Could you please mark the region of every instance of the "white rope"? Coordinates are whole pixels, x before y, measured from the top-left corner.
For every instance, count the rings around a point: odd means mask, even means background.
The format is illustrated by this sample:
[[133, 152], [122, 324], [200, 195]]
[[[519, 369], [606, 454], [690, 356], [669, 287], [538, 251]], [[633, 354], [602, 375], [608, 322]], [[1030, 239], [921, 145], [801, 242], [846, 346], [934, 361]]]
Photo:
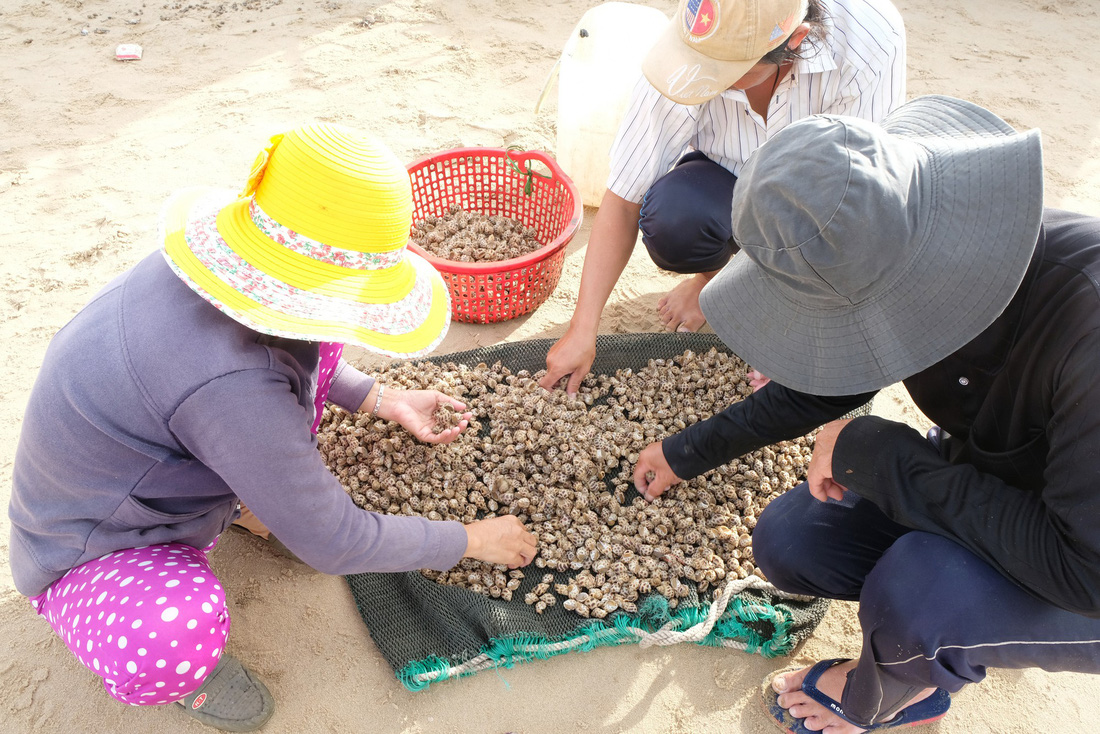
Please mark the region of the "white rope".
[[732, 577], [727, 583], [719, 597], [710, 607], [704, 620], [694, 626], [682, 631], [672, 628], [678, 623], [676, 619], [671, 620], [655, 632], [643, 634], [639, 642], [640, 647], [645, 648], [656, 645], [664, 646], [686, 642], [698, 643], [709, 635], [718, 619], [723, 615], [731, 597], [749, 588], [759, 588], [772, 589], [771, 585], [753, 574], [742, 580]]
[[440, 678], [460, 676], [465, 673], [471, 673], [497, 666], [497, 662], [485, 654], [481, 654], [459, 665], [453, 666], [444, 671], [433, 671], [415, 676], [419, 680], [435, 680]]
[[[449, 667], [445, 670], [429, 671], [413, 676], [414, 680], [421, 682], [426, 681], [431, 682], [481, 671], [499, 666], [499, 662], [490, 656], [483, 653], [463, 663]], [[573, 638], [553, 643], [540, 643], [536, 645], [540, 652], [555, 654], [582, 646], [594, 640], [598, 642], [600, 637], [618, 637], [622, 634], [616, 627], [610, 627], [598, 632], [594, 635], [586, 634]]]

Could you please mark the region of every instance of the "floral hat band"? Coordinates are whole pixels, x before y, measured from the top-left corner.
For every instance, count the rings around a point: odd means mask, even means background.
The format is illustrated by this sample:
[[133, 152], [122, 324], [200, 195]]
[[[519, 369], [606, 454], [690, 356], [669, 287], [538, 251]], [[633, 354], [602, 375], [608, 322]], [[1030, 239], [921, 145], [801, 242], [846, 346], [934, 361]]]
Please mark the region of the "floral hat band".
[[448, 291], [440, 275], [427, 263], [406, 249], [413, 210], [408, 172], [384, 145], [363, 133], [334, 125], [316, 124], [273, 136], [257, 157], [239, 198], [226, 191], [192, 190], [179, 193], [168, 203], [163, 220], [164, 255], [175, 272], [197, 293], [232, 318], [261, 333], [313, 341], [353, 343], [392, 356], [419, 356], [435, 348], [448, 330], [450, 309]]
[[376, 269], [392, 267], [403, 261], [406, 254], [404, 249], [380, 253], [364, 252], [327, 245], [297, 232], [277, 222], [264, 211], [254, 198], [249, 204], [249, 214], [256, 227], [271, 240], [283, 245], [289, 250], [312, 258], [321, 262], [326, 262], [351, 268], [366, 269]]

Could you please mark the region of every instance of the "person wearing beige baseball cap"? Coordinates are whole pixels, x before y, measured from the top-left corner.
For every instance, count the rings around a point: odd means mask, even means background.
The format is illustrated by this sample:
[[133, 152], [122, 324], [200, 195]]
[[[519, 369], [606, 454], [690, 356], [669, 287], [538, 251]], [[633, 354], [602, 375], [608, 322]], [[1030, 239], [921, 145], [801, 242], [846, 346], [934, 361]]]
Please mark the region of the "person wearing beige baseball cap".
[[795, 50], [811, 29], [807, 19], [808, 0], [763, 0], [723, 3], [719, 0], [684, 0], [676, 17], [645, 58], [642, 69], [646, 77], [663, 95], [680, 104], [689, 105], [704, 103], [732, 87], [770, 52], [783, 45]]
[[682, 0], [667, 28], [644, 59], [641, 74], [611, 152], [611, 175], [589, 238], [576, 307], [566, 333], [549, 351], [543, 387], [554, 388], [566, 377], [565, 390], [574, 394], [594, 360], [600, 316], [641, 235], [652, 261], [663, 270], [689, 275], [657, 303], [661, 324], [668, 331], [695, 331], [706, 323], [698, 302], [701, 289], [738, 250], [731, 237], [730, 218], [733, 187], [749, 155], [777, 133], [800, 119], [819, 113], [849, 115], [877, 122], [905, 101], [905, 33], [902, 19], [889, 0]]

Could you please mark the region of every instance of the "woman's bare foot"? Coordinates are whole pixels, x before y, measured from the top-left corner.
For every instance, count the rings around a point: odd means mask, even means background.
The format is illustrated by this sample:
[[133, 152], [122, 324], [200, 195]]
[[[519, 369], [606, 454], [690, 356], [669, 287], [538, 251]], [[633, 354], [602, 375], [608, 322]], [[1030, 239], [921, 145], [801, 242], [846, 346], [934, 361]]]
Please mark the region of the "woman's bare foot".
[[[778, 695], [778, 703], [794, 717], [802, 720], [805, 728], [814, 731], [821, 731], [827, 734], [857, 734], [867, 731], [844, 720], [824, 706], [811, 699], [801, 692], [802, 681], [810, 667], [801, 670], [777, 675], [772, 680], [772, 688]], [[857, 661], [852, 660], [832, 666], [822, 674], [817, 683], [817, 688], [824, 694], [837, 701], [841, 700], [849, 671], [856, 667]], [[907, 703], [907, 706], [922, 700], [931, 695], [937, 689], [929, 688], [920, 693]]]
[[658, 311], [666, 331], [695, 332], [707, 322], [699, 304], [699, 296], [702, 289], [718, 271], [705, 273], [699, 273], [679, 283], [658, 302]]

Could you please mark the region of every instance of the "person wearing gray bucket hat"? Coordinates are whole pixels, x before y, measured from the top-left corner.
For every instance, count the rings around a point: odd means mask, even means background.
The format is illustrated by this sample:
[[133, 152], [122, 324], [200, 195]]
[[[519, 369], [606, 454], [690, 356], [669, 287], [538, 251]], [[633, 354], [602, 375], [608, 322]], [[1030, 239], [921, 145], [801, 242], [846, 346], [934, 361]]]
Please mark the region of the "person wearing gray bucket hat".
[[[1100, 391], [1094, 389], [1100, 364], [1100, 218], [1043, 207], [1041, 142], [1038, 131], [1017, 132], [992, 112], [962, 100], [930, 95], [910, 101], [877, 125], [852, 118], [819, 116], [794, 124], [752, 155], [732, 199], [732, 231], [743, 252], [703, 289], [701, 303], [708, 320], [734, 352], [772, 380], [743, 401], [642, 451], [635, 470], [635, 484], [646, 498], [755, 449], [825, 425], [817, 434], [807, 482], [769, 503], [752, 532], [755, 563], [779, 590], [859, 602], [863, 647], [856, 660], [828, 659], [807, 668], [776, 673], [761, 689], [767, 713], [785, 731], [842, 734], [920, 724], [946, 715], [952, 694], [997, 667], [1100, 673], [1100, 493]], [[924, 437], [908, 426], [876, 416], [837, 419], [898, 380], [936, 426]]]

